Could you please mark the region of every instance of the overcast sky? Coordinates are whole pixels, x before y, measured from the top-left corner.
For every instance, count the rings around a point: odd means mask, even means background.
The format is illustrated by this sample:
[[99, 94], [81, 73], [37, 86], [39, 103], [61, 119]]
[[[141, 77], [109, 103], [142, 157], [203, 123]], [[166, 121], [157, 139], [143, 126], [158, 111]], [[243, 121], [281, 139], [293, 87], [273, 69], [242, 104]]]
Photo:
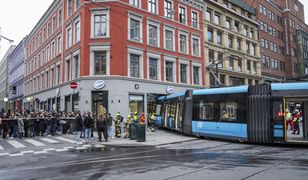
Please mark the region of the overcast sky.
[[[23, 37], [30, 33], [30, 32], [47, 9], [51, 4], [54, 0], [1, 0], [0, 5], [0, 21], [1, 35], [13, 40], [14, 40], [13, 45], [17, 45], [21, 41]], [[8, 49], [11, 44], [7, 41], [3, 39], [0, 42], [0, 61]], [[308, 4], [308, 0], [300, 0], [304, 5], [307, 10]], [[308, 12], [305, 12], [305, 16], [306, 22], [308, 19]]]

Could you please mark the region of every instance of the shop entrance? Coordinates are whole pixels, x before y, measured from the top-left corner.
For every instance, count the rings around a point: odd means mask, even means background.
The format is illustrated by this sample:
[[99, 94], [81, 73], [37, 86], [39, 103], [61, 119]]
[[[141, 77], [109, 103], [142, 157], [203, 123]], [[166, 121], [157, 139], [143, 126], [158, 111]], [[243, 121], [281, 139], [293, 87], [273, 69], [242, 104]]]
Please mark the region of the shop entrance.
[[92, 94], [92, 110], [95, 115], [98, 116], [102, 115], [108, 112], [108, 92], [106, 91], [93, 91]]
[[285, 98], [285, 130], [286, 140], [289, 141], [307, 141], [308, 139], [308, 118], [307, 114], [308, 110], [308, 98]]
[[139, 116], [143, 111], [144, 113], [144, 96], [142, 95], [129, 95], [129, 109], [130, 113], [134, 113], [137, 112]]

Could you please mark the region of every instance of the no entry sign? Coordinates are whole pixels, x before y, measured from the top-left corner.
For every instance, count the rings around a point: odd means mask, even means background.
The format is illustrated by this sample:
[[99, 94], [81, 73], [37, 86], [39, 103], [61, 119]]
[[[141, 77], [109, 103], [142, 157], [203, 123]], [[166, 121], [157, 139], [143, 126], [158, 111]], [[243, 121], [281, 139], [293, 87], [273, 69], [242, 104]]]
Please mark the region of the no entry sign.
[[70, 85], [71, 90], [72, 89], [76, 89], [78, 86], [76, 82], [71, 82]]

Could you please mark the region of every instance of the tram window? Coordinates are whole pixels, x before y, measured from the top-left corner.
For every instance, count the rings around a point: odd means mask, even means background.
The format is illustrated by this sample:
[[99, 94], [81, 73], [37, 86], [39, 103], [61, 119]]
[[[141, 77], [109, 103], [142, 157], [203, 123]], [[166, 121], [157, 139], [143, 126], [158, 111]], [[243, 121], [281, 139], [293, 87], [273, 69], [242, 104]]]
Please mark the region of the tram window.
[[160, 113], [162, 113], [161, 109], [162, 111], [162, 106], [159, 104], [160, 105], [156, 105], [156, 107], [155, 111], [156, 115], [163, 115]]
[[222, 102], [224, 103], [220, 103], [220, 120], [223, 121], [238, 121], [237, 114], [238, 110], [238, 106], [237, 102]]
[[176, 109], [176, 105], [177, 104], [173, 103], [169, 105], [168, 116], [169, 117], [175, 117]]
[[273, 104], [273, 118], [275, 122], [283, 122], [284, 114], [283, 105], [282, 101], [274, 101]]
[[214, 103], [206, 103], [200, 102], [199, 107], [200, 111], [199, 112], [199, 119], [208, 120], [214, 120]]

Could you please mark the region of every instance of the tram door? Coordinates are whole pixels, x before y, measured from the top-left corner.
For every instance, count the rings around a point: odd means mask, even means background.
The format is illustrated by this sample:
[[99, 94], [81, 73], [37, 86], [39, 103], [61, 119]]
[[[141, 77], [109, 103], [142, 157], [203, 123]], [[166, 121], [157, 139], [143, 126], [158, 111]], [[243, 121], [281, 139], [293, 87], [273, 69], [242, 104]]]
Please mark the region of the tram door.
[[183, 105], [182, 101], [178, 101], [176, 105], [176, 114], [175, 119], [176, 117], [175, 122], [175, 129], [181, 131], [182, 131], [182, 127], [183, 111]]
[[287, 141], [299, 141], [308, 140], [308, 99], [298, 98], [290, 98], [285, 100], [285, 133]]

